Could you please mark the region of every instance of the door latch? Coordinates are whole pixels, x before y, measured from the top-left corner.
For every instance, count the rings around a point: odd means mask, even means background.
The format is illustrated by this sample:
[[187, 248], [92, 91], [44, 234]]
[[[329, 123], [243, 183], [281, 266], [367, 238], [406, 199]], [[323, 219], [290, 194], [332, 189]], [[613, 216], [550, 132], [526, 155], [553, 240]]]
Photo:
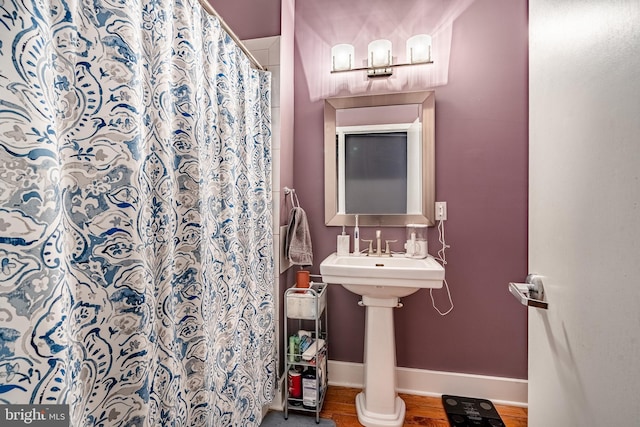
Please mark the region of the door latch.
[[545, 296], [543, 283], [542, 282], [542, 276], [534, 274], [529, 274], [526, 279], [526, 283], [509, 283], [509, 290], [523, 305], [543, 309], [548, 309], [548, 303]]

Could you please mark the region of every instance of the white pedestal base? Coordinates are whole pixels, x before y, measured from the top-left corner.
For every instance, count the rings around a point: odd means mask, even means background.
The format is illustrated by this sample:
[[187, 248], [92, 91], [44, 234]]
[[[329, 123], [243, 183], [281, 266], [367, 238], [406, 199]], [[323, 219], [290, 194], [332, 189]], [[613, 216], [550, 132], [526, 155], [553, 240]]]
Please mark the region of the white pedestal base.
[[398, 305], [398, 298], [375, 298], [363, 296], [362, 303], [366, 307], [365, 344], [364, 363], [365, 367], [364, 384], [364, 390], [356, 397], [356, 408], [360, 423], [367, 427], [402, 427], [404, 423], [405, 411], [405, 403], [396, 393], [396, 368], [395, 339], [393, 311]]
[[406, 409], [404, 401], [400, 397], [396, 396], [395, 401], [395, 411], [392, 413], [388, 413], [382, 414], [373, 412], [366, 409], [365, 396], [363, 391], [356, 396], [356, 408], [359, 422], [366, 427], [403, 427]]

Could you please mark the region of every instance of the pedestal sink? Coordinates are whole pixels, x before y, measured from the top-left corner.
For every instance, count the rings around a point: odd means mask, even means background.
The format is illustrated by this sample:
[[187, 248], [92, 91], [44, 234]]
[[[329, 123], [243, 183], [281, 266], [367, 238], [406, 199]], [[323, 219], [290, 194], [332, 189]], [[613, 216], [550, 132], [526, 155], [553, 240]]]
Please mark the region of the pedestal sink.
[[324, 282], [329, 283], [340, 284], [348, 290], [362, 296], [361, 305], [366, 306], [364, 365], [365, 365], [364, 390], [356, 396], [356, 406], [359, 422], [368, 427], [402, 427], [405, 415], [405, 403], [396, 393], [396, 361], [393, 316], [393, 309], [401, 306], [399, 298], [410, 295], [422, 288], [441, 288], [444, 280], [444, 268], [433, 258], [415, 259], [402, 256], [367, 256], [339, 255], [333, 253], [320, 263], [320, 271]]

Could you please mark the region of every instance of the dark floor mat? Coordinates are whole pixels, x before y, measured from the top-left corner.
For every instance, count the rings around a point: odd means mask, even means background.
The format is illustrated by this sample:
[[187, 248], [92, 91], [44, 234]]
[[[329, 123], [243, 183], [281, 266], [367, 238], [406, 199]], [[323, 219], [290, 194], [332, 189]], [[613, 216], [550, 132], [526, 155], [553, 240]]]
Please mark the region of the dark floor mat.
[[336, 427], [334, 420], [320, 418], [318, 423], [315, 422], [315, 414], [311, 413], [305, 415], [288, 413], [288, 418], [285, 420], [283, 412], [274, 411], [270, 411], [263, 420], [260, 427]]
[[444, 408], [451, 426], [454, 427], [505, 427], [505, 426], [493, 404], [489, 400], [447, 395], [443, 395], [442, 400]]

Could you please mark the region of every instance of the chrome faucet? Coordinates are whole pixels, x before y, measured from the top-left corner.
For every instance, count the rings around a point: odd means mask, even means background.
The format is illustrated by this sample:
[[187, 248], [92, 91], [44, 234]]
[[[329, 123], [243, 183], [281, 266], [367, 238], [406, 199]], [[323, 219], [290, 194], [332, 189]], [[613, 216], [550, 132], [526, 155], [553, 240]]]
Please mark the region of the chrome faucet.
[[376, 230], [376, 256], [381, 256], [382, 252], [381, 245], [381, 230]]

